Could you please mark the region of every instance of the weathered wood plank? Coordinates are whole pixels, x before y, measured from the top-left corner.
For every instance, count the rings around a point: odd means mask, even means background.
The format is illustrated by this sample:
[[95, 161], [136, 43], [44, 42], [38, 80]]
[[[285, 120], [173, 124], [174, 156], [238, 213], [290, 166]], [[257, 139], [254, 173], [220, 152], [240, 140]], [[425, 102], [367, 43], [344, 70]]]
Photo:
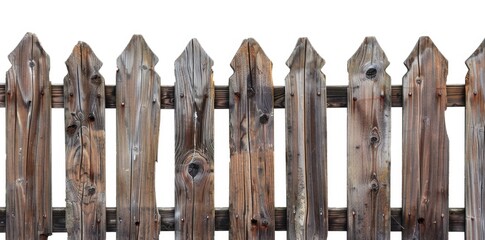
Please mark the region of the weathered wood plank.
[[405, 63], [408, 71], [403, 78], [403, 186], [402, 198], [403, 202], [403, 230], [402, 235], [403, 239], [448, 239], [448, 227], [449, 217], [448, 210], [449, 160], [448, 152], [449, 146], [445, 123], [446, 95], [447, 60], [441, 54], [429, 37], [421, 37]]
[[36, 35], [27, 33], [9, 57], [12, 67], [7, 71], [6, 88], [6, 140], [6, 151], [7, 155], [6, 166], [7, 171], [6, 178], [7, 187], [6, 192], [7, 225], [6, 234], [6, 239], [46, 239], [52, 233], [51, 194], [51, 112], [49, 70], [49, 57], [42, 47]]
[[318, 54], [306, 38], [300, 38], [293, 52], [287, 62], [290, 71], [285, 80], [287, 89], [285, 102], [286, 110], [286, 150], [287, 172], [287, 205], [290, 210], [287, 214], [288, 224], [287, 239], [326, 239], [328, 230], [327, 171], [326, 140], [326, 100], [325, 77], [321, 70], [325, 62]]
[[229, 79], [230, 145], [230, 191], [229, 196], [230, 208], [230, 239], [274, 239], [275, 220], [274, 215], [274, 161], [273, 156], [274, 146], [273, 105], [272, 64], [259, 45], [254, 39], [246, 39], [242, 44], [231, 63], [234, 73]]
[[390, 149], [391, 113], [391, 78], [386, 72], [389, 62], [384, 52], [374, 37], [367, 37], [357, 51], [348, 61], [349, 84], [348, 91], [348, 127], [347, 134], [348, 148], [348, 169], [347, 204], [349, 210], [347, 215], [348, 219], [348, 239], [390, 239], [391, 222], [390, 217]]
[[134, 35], [127, 47], [118, 59], [117, 63], [118, 67], [116, 92], [117, 114], [117, 194], [118, 220], [117, 239], [158, 239], [159, 231], [159, 215], [156, 207], [155, 190], [155, 164], [157, 157], [158, 140], [160, 116], [160, 78], [153, 68], [159, 60], [150, 49], [141, 35]]
[[[347, 86], [327, 86], [327, 108], [338, 108], [347, 107]], [[461, 107], [465, 106], [465, 89], [464, 85], [447, 85], [447, 107]], [[228, 109], [229, 105], [229, 99], [228, 86], [215, 86], [215, 98], [214, 105], [215, 109]], [[174, 95], [174, 86], [162, 86], [160, 90], [161, 96], [161, 109], [173, 109], [175, 104]], [[62, 85], [54, 85], [51, 87], [52, 91], [52, 108], [63, 108], [63, 95]], [[285, 108], [285, 87], [281, 86], [274, 86], [274, 108]], [[106, 108], [116, 108], [115, 94], [116, 96], [115, 86], [106, 85], [105, 89], [106, 99]], [[402, 86], [392, 86], [392, 107], [402, 107]], [[0, 84], [0, 108], [5, 106], [5, 85]]]
[[69, 239], [106, 239], [105, 209], [106, 208], [105, 177], [105, 110], [104, 79], [99, 73], [102, 63], [95, 55], [87, 43], [79, 42], [74, 48], [72, 53], [66, 62], [68, 73], [64, 80], [65, 131], [66, 153], [66, 227]]
[[212, 70], [213, 62], [200, 45], [196, 39], [192, 39], [182, 54], [175, 62], [175, 96], [178, 96], [175, 106], [175, 193], [175, 233], [176, 239], [214, 239], [214, 234], [214, 157], [214, 85], [212, 77]]
[[468, 69], [465, 88], [466, 90], [465, 135], [465, 194], [466, 224], [466, 235], [467, 239], [485, 239], [485, 200], [485, 192], [482, 186], [485, 184], [485, 125], [485, 39], [474, 53], [470, 56], [466, 62]]
[[[328, 227], [329, 231], [347, 231], [347, 208], [328, 208], [328, 218], [329, 222]], [[452, 208], [448, 210], [450, 215], [449, 228], [451, 232], [464, 232], [465, 228], [465, 209], [461, 208]], [[174, 208], [159, 208], [161, 231], [175, 231], [174, 223], [175, 213]], [[229, 231], [229, 213], [228, 208], [216, 208], [215, 213], [215, 231]], [[66, 232], [65, 208], [53, 208], [53, 232]], [[287, 231], [287, 216], [285, 207], [275, 207], [275, 231]], [[117, 228], [116, 212], [116, 208], [106, 208], [106, 228], [108, 232], [115, 232]], [[401, 219], [402, 221], [402, 213], [400, 208], [391, 208], [391, 231], [402, 231]], [[0, 208], [0, 232], [5, 232], [5, 223], [6, 215], [5, 208]]]

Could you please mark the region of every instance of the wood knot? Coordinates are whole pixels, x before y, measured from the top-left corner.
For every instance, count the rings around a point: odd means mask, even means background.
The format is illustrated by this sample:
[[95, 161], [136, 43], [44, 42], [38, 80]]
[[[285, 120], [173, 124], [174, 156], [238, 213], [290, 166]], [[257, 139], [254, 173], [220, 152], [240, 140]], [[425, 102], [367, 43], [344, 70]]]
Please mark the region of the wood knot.
[[367, 70], [365, 74], [367, 79], [371, 79], [371, 80], [375, 78], [377, 74], [377, 69], [374, 67], [372, 67], [368, 69]]
[[96, 188], [94, 187], [89, 187], [88, 190], [88, 195], [94, 195], [96, 192]]
[[422, 83], [422, 79], [419, 77], [417, 77], [416, 80], [415, 80], [418, 85]]
[[269, 221], [265, 219], [263, 219], [262, 222], [262, 226], [267, 227], [269, 226]]
[[190, 163], [187, 170], [189, 175], [193, 178], [195, 178], [199, 172], [200, 170], [200, 165], [196, 163]]
[[371, 182], [371, 186], [370, 187], [373, 192], [378, 192], [380, 187], [378, 182], [377, 179], [373, 179]]
[[269, 119], [269, 118], [268, 114], [262, 114], [259, 119], [259, 120], [261, 124], [265, 124], [268, 123]]
[[90, 79], [92, 83], [97, 85], [101, 84], [101, 77], [97, 74], [95, 74], [91, 76]]
[[75, 134], [76, 130], [77, 130], [78, 126], [74, 124], [71, 124], [73, 125], [69, 125], [66, 129], [66, 133], [69, 135], [71, 135]]
[[421, 218], [418, 218], [418, 224], [424, 224], [425, 220], [423, 217], [419, 217]]
[[95, 117], [94, 113], [89, 113], [88, 117], [89, 121], [93, 121], [91, 122], [95, 121]]
[[33, 60], [30, 60], [29, 63], [29, 67], [33, 68], [33, 66], [34, 68], [36, 64], [35, 63]]
[[255, 92], [253, 88], [251, 87], [252, 88], [248, 88], [247, 91], [247, 96], [249, 97], [253, 97], [255, 94]]
[[253, 218], [250, 220], [252, 225], [257, 225], [257, 220], [254, 218]]
[[370, 135], [370, 145], [375, 147], [376, 146], [378, 145], [380, 141], [380, 137], [379, 132], [377, 128], [378, 127], [374, 127], [371, 132]]

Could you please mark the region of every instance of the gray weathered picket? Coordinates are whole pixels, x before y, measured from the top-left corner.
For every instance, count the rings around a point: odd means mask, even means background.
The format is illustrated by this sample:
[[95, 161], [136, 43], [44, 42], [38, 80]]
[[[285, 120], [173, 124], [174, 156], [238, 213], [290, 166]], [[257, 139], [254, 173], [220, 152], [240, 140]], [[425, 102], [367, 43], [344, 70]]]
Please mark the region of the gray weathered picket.
[[348, 61], [349, 82], [348, 93], [348, 127], [347, 131], [348, 139], [348, 155], [347, 212], [348, 239], [390, 239], [391, 224], [390, 219], [390, 156], [391, 104], [391, 78], [385, 71], [389, 63], [385, 54], [374, 37], [367, 37], [357, 51]]
[[466, 62], [469, 70], [466, 79], [466, 103], [465, 126], [465, 196], [466, 222], [466, 235], [467, 239], [485, 239], [485, 200], [485, 190], [482, 188], [485, 183], [485, 101], [485, 39], [482, 43]]
[[213, 239], [215, 230], [214, 191], [214, 87], [212, 76], [212, 68], [213, 62], [202, 48], [197, 40], [193, 39], [189, 43], [183, 53], [175, 62], [175, 94], [178, 98], [175, 104], [175, 186], [175, 231], [176, 239]]
[[287, 204], [289, 211], [287, 211], [287, 239], [326, 239], [328, 229], [327, 170], [326, 113], [326, 89], [325, 77], [321, 70], [325, 62], [318, 54], [306, 38], [300, 38], [293, 52], [287, 62], [290, 72], [286, 78], [286, 85], [288, 89], [285, 100], [286, 112], [286, 144], [287, 176]]
[[116, 173], [117, 179], [117, 239], [158, 239], [160, 228], [160, 217], [156, 206], [155, 191], [155, 163], [157, 159], [158, 139], [160, 119], [160, 78], [153, 68], [158, 61], [158, 59], [148, 46], [142, 36], [134, 35], [130, 42], [117, 61], [118, 66], [116, 92], [117, 116], [117, 169]]

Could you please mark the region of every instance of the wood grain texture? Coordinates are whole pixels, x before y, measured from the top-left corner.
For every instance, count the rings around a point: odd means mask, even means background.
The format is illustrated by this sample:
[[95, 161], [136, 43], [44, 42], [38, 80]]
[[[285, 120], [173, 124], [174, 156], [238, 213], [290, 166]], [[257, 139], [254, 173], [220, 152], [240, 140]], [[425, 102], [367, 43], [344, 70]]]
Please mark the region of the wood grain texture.
[[117, 114], [117, 216], [118, 220], [117, 239], [158, 239], [160, 225], [155, 196], [155, 164], [157, 160], [158, 139], [160, 119], [160, 78], [153, 68], [159, 60], [150, 49], [141, 35], [134, 35], [127, 47], [118, 59], [117, 63], [118, 67], [116, 92]]
[[465, 88], [466, 92], [465, 127], [465, 194], [466, 224], [466, 235], [467, 239], [485, 239], [485, 200], [485, 190], [482, 188], [485, 183], [485, 82], [485, 39], [474, 53], [470, 56], [466, 62], [468, 69]]
[[318, 54], [306, 38], [300, 38], [297, 43], [295, 49], [286, 63], [290, 70], [286, 80], [286, 115], [286, 131], [287, 191], [288, 221], [287, 239], [326, 239], [328, 230], [327, 170], [326, 107], [326, 100], [325, 77], [321, 70], [325, 62]]
[[447, 61], [439, 51], [429, 37], [421, 37], [405, 63], [408, 71], [403, 78], [403, 178], [403, 230], [402, 235], [403, 239], [448, 239], [448, 226], [449, 222], [448, 203], [449, 143], [445, 123], [446, 93]]
[[214, 239], [214, 233], [214, 156], [214, 85], [212, 77], [212, 70], [213, 62], [196, 39], [192, 39], [188, 44], [185, 50], [175, 62], [175, 94], [178, 98], [175, 103], [175, 217], [175, 233], [176, 239]]
[[[340, 108], [347, 107], [347, 86], [327, 86], [327, 108]], [[461, 107], [465, 106], [465, 89], [464, 85], [447, 85], [447, 107]], [[215, 109], [228, 109], [229, 105], [229, 97], [228, 86], [215, 86], [215, 98], [214, 105]], [[174, 90], [174, 86], [162, 86], [160, 90], [161, 109], [173, 109], [175, 101]], [[63, 108], [63, 85], [52, 85], [52, 108]], [[274, 86], [274, 108], [285, 108], [285, 86]], [[106, 108], [116, 108], [116, 95], [115, 86], [106, 85], [105, 89], [106, 99]], [[391, 86], [392, 98], [392, 107], [402, 107], [402, 86]], [[5, 106], [5, 85], [0, 83], [0, 108]]]
[[79, 42], [74, 48], [72, 53], [66, 62], [68, 73], [64, 80], [65, 131], [66, 153], [66, 227], [69, 239], [106, 239], [105, 209], [106, 205], [105, 178], [106, 171], [105, 166], [105, 112], [104, 79], [99, 73], [102, 63], [95, 55], [87, 43]]
[[391, 114], [391, 78], [386, 72], [389, 62], [384, 52], [374, 37], [367, 37], [357, 51], [348, 61], [349, 84], [348, 91], [348, 127], [347, 134], [348, 148], [348, 181], [347, 186], [348, 226], [347, 239], [390, 239], [391, 222], [390, 217], [390, 154]]
[[273, 146], [274, 142], [273, 103], [272, 64], [259, 45], [254, 39], [246, 39], [242, 44], [231, 63], [234, 73], [229, 80], [229, 89], [230, 159], [230, 185], [229, 200], [230, 222], [229, 239], [274, 239], [275, 222], [274, 215], [274, 165]]
[[36, 35], [27, 33], [9, 57], [12, 67], [7, 71], [6, 88], [6, 140], [6, 151], [7, 155], [6, 166], [7, 171], [6, 180], [7, 187], [6, 192], [7, 227], [6, 232], [6, 239], [46, 239], [52, 233], [51, 194], [51, 112], [49, 70], [50, 66], [49, 57], [42, 47]]
[[[347, 231], [347, 208], [328, 208], [328, 231]], [[465, 232], [465, 208], [450, 208], [449, 211], [450, 218], [449, 225], [449, 230], [452, 232]], [[160, 220], [160, 231], [174, 231], [175, 229], [174, 225], [175, 213], [174, 208], [159, 208]], [[228, 231], [230, 224], [228, 208], [215, 208], [215, 231]], [[53, 208], [53, 232], [66, 232], [65, 208]], [[287, 220], [286, 207], [275, 207], [275, 231], [287, 231]], [[402, 209], [398, 208], [391, 208], [391, 231], [402, 231]], [[106, 230], [109, 232], [115, 232], [117, 229], [116, 208], [106, 208]], [[5, 225], [6, 213], [5, 208], [0, 208], [0, 232], [5, 232]]]

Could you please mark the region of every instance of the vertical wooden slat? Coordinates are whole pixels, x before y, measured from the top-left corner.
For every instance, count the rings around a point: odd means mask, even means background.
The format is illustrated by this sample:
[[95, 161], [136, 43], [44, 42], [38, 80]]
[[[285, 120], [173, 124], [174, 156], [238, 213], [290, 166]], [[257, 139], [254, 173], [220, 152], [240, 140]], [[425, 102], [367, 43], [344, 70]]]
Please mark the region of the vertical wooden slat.
[[467, 75], [465, 88], [466, 94], [465, 136], [465, 194], [466, 226], [466, 239], [485, 239], [485, 190], [482, 188], [485, 183], [485, 126], [485, 39], [474, 53], [467, 59], [466, 64], [469, 70]]
[[64, 80], [65, 133], [66, 149], [66, 228], [69, 239], [106, 239], [106, 229], [105, 212], [106, 208], [105, 177], [105, 100], [104, 79], [99, 73], [102, 63], [95, 55], [86, 43], [80, 42], [75, 46], [71, 55], [66, 62], [68, 73]]
[[196, 39], [192, 39], [182, 54], [175, 62], [175, 95], [177, 99], [175, 103], [175, 172], [175, 192], [175, 233], [176, 239], [213, 239], [215, 228], [214, 188], [214, 86], [212, 75], [213, 62], [200, 45]]
[[325, 77], [321, 70], [325, 62], [318, 54], [306, 38], [300, 38], [292, 54], [286, 63], [291, 70], [286, 79], [286, 86], [287, 90], [285, 94], [286, 118], [286, 149], [287, 171], [287, 203], [288, 209], [287, 214], [288, 224], [287, 239], [326, 239], [328, 230], [327, 176], [326, 135], [326, 88]]
[[272, 64], [259, 45], [254, 39], [246, 39], [242, 44], [231, 63], [234, 72], [229, 81], [230, 141], [230, 191], [229, 195], [230, 201], [230, 239], [274, 239], [275, 222], [274, 215], [274, 164], [273, 153], [274, 149], [273, 110], [273, 103]]
[[7, 195], [6, 200], [7, 220], [6, 239], [47, 239], [52, 231], [51, 176], [51, 137], [50, 133], [51, 103], [51, 93], [49, 77], [49, 56], [45, 53], [35, 34], [27, 33], [17, 47], [8, 57], [13, 66], [7, 71], [6, 120], [7, 158], [6, 162], [7, 176]]
[[348, 173], [347, 204], [348, 208], [347, 217], [348, 239], [390, 239], [391, 224], [390, 219], [390, 156], [391, 104], [391, 78], [385, 71], [389, 64], [386, 55], [374, 37], [366, 37], [362, 44], [348, 62], [349, 83], [348, 90]]
[[130, 42], [117, 61], [118, 66], [116, 92], [117, 124], [117, 216], [118, 222], [117, 239], [158, 239], [159, 233], [159, 221], [160, 217], [156, 206], [155, 191], [155, 163], [157, 159], [157, 154], [160, 113], [160, 78], [153, 68], [159, 60], [150, 49], [141, 35], [134, 35]]
[[403, 230], [402, 235], [403, 239], [448, 239], [448, 233], [449, 215], [448, 211], [449, 159], [448, 152], [449, 146], [445, 122], [445, 112], [447, 100], [446, 83], [447, 71], [447, 61], [439, 51], [429, 37], [421, 37], [405, 63], [408, 71], [403, 78], [403, 189], [402, 197], [403, 201]]

